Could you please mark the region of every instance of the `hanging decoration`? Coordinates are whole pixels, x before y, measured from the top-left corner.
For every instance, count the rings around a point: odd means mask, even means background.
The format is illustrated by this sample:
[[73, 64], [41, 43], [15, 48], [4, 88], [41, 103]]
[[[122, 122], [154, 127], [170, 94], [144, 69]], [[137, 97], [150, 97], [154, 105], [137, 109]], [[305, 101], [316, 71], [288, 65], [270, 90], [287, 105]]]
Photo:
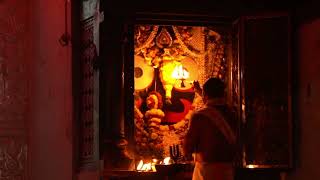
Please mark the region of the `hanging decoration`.
[[166, 48], [171, 46], [172, 44], [172, 38], [169, 33], [166, 29], [167, 28], [163, 27], [160, 33], [156, 38], [156, 42], [155, 40], [157, 46], [160, 48]]
[[147, 47], [151, 47], [153, 43], [153, 41], [158, 31], [158, 26], [142, 25], [140, 25], [135, 27], [135, 37], [134, 41], [135, 49], [135, 54], [140, 53], [141, 50], [147, 48]]

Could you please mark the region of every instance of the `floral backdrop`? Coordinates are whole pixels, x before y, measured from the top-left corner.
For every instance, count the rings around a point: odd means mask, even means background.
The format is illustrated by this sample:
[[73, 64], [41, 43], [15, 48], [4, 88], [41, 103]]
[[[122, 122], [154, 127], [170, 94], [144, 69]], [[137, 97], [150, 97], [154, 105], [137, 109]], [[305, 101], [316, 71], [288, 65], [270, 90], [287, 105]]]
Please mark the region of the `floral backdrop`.
[[193, 111], [202, 105], [202, 100], [200, 95], [195, 92], [192, 85], [194, 81], [198, 81], [201, 86], [209, 77], [218, 77], [226, 82], [227, 65], [227, 61], [225, 49], [226, 44], [225, 39], [227, 39], [213, 28], [209, 27], [175, 26], [136, 25], [134, 34], [135, 56], [134, 60], [135, 64], [134, 74], [135, 96], [134, 113], [136, 154], [143, 158], [162, 158], [170, 156], [169, 146], [178, 145], [183, 158], [183, 152], [182, 148], [183, 140], [188, 128], [190, 118]]

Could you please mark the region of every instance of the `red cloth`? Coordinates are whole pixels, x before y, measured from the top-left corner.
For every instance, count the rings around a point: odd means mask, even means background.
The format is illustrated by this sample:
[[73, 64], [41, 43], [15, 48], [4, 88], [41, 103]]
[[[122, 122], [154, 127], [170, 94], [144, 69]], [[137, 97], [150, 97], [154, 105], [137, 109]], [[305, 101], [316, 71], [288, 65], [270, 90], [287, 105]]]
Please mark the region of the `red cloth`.
[[186, 115], [192, 107], [192, 103], [189, 101], [185, 99], [180, 99], [180, 100], [182, 103], [184, 107], [184, 111], [179, 113], [177, 112], [167, 111], [165, 112], [165, 116], [163, 120], [162, 121], [162, 122], [171, 123], [176, 123], [180, 121], [184, 118], [185, 118]]

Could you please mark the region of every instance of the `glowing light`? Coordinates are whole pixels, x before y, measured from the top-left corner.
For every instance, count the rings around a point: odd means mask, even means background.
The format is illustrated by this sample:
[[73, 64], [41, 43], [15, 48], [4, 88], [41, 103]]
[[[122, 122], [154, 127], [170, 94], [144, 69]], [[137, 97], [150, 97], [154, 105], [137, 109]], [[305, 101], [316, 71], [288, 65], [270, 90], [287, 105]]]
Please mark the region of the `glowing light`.
[[185, 79], [189, 78], [189, 72], [184, 69], [182, 65], [177, 65], [173, 71], [172, 76], [174, 79], [180, 79], [178, 80]]
[[156, 172], [155, 163], [156, 165], [157, 159], [153, 159], [152, 161], [154, 162], [150, 163], [152, 162], [146, 163], [144, 163], [143, 160], [140, 160], [140, 161], [137, 166], [136, 170], [138, 171], [147, 172], [149, 171]]
[[165, 91], [165, 97], [169, 99], [171, 99], [171, 93], [174, 83], [175, 85], [176, 79], [172, 77], [172, 71], [173, 73], [175, 66], [176, 68], [176, 63], [172, 62], [167, 62], [162, 65], [160, 70], [161, 72], [161, 81], [164, 87]]
[[141, 170], [143, 165], [143, 160], [140, 160], [140, 161], [137, 167], [137, 170]]
[[172, 78], [179, 80], [181, 80], [181, 85], [179, 85], [183, 88], [185, 87], [184, 80], [187, 80], [185, 79], [189, 78], [189, 72], [180, 64], [181, 65], [177, 65], [173, 71], [172, 76], [171, 74]]
[[[158, 161], [158, 159], [152, 159], [152, 161], [150, 162], [145, 163], [143, 160], [140, 160], [136, 168], [137, 171], [142, 172], [156, 172], [155, 164], [156, 165]], [[170, 163], [170, 157], [166, 157], [165, 159], [164, 157], [164, 160], [159, 162], [159, 164], [169, 165]]]
[[146, 163], [148, 164], [144, 164], [141, 169], [143, 171], [149, 171], [153, 168], [151, 168], [151, 163]]
[[153, 162], [151, 165], [151, 170], [154, 172], [156, 172], [155, 164]]
[[165, 159], [164, 157], [163, 164], [168, 165], [169, 165], [170, 161], [170, 157], [166, 157]]
[[250, 164], [246, 166], [246, 167], [251, 169], [259, 167], [257, 166], [259, 165], [254, 165]]

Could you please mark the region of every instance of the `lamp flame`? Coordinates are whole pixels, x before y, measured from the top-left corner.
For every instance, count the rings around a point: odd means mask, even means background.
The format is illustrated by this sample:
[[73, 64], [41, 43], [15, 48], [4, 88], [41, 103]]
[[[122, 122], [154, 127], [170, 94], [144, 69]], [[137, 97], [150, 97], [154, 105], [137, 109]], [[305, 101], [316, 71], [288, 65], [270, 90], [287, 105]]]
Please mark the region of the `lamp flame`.
[[155, 161], [157, 161], [153, 159], [153, 163], [149, 162], [150, 163], [144, 163], [143, 160], [140, 160], [139, 164], [138, 164], [136, 169], [138, 170], [136, 171], [141, 171], [146, 172], [151, 171], [155, 172], [156, 170], [155, 165]]
[[180, 64], [181, 65], [177, 65], [174, 69], [172, 75], [173, 78], [176, 79], [180, 79], [178, 80], [185, 79], [189, 78], [189, 72]]
[[165, 159], [164, 157], [163, 164], [165, 165], [169, 165], [170, 161], [170, 157], [166, 157]]
[[143, 160], [140, 160], [140, 161], [137, 167], [137, 170], [141, 170], [143, 165]]
[[[156, 172], [155, 164], [156, 165], [158, 161], [157, 159], [152, 159], [152, 162], [144, 163], [144, 161], [142, 160], [140, 160], [136, 168], [137, 171], [144, 172]], [[164, 157], [164, 160], [159, 162], [159, 164], [168, 165], [170, 164], [170, 157], [166, 157], [165, 159]]]

